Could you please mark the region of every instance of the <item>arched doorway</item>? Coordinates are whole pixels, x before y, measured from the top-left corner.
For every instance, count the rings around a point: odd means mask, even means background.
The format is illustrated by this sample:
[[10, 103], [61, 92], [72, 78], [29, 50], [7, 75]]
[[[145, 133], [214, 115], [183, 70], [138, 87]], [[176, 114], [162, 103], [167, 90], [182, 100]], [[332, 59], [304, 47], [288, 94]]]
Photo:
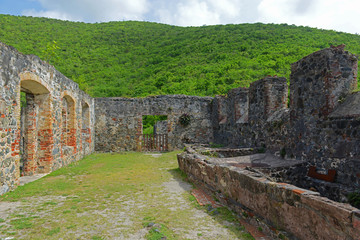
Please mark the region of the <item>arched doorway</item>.
[[82, 135], [82, 146], [83, 154], [85, 155], [88, 153], [90, 153], [91, 135], [90, 124], [90, 109], [88, 103], [84, 102], [82, 102], [82, 131], [81, 129]]
[[53, 161], [52, 153], [53, 147], [53, 137], [51, 115], [52, 117], [52, 110], [50, 98], [50, 93], [48, 89], [36, 79], [23, 79], [20, 84], [21, 98], [21, 107], [20, 114], [21, 118], [20, 135], [21, 135], [20, 142], [20, 176], [28, 175], [32, 175], [36, 173], [46, 173], [50, 172]]
[[75, 104], [76, 106], [74, 99], [70, 96], [69, 95], [65, 95], [62, 99], [62, 133], [61, 138], [62, 144], [62, 148], [63, 158], [64, 156], [66, 160], [68, 157], [72, 157], [77, 151], [76, 132], [76, 121]]

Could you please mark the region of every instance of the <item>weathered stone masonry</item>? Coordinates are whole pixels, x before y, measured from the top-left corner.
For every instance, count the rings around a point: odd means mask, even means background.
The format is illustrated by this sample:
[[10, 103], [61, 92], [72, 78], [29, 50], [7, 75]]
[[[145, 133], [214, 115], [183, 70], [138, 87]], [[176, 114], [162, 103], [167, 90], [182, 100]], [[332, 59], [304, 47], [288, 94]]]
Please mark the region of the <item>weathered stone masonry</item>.
[[230, 207], [240, 215], [250, 216], [246, 219], [254, 224], [262, 227], [264, 231], [275, 239], [285, 239], [279, 235], [280, 231], [286, 231], [287, 239], [295, 239], [340, 240], [347, 239], [355, 240], [360, 239], [360, 210], [349, 205], [332, 201], [325, 197], [321, 197], [319, 193], [297, 187], [293, 185], [279, 182], [275, 182], [267, 178], [262, 174], [251, 169], [236, 167], [234, 163], [234, 158], [223, 158], [224, 161], [204, 155], [190, 147], [187, 147], [185, 152], [178, 155], [178, 160], [180, 169], [185, 172], [190, 180], [197, 185], [212, 192], [219, 200]]
[[[275, 173], [282, 174], [282, 181], [290, 181], [300, 186], [308, 188], [313, 187], [326, 196], [339, 200], [348, 193], [360, 189], [360, 122], [359, 118], [360, 94], [353, 92], [357, 83], [357, 60], [355, 56], [345, 51], [343, 46], [321, 50], [310, 55], [293, 64], [290, 79], [290, 101], [287, 100], [288, 88], [285, 78], [267, 77], [251, 84], [249, 89], [240, 88], [231, 90], [227, 96], [219, 96], [214, 99], [213, 113], [214, 141], [237, 147], [257, 147], [284, 157], [305, 161], [302, 167], [297, 167], [293, 172]], [[336, 171], [335, 182], [330, 184], [307, 176], [310, 166], [315, 166], [317, 170], [325, 174], [331, 169]], [[234, 99], [242, 106], [245, 117], [239, 121], [235, 113], [239, 112], [238, 106], [234, 104]]]
[[[95, 101], [95, 108], [96, 122], [95, 127], [96, 147], [96, 151], [115, 151], [134, 151], [141, 150], [142, 120], [142, 115], [167, 115], [167, 130], [169, 146], [169, 150], [178, 149], [183, 148], [183, 143], [208, 143], [213, 141], [211, 114], [211, 108], [212, 98], [208, 97], [201, 97], [177, 95], [171, 96], [158, 96], [143, 98], [97, 98]], [[188, 114], [192, 117], [189, 126], [181, 126], [179, 123], [179, 117], [184, 113]]]
[[[42, 61], [36, 56], [26, 56], [20, 53], [10, 46], [0, 43], [0, 166], [0, 194], [15, 188], [19, 183], [20, 175], [32, 175], [36, 173], [47, 173], [80, 159], [94, 150], [94, 100], [80, 89], [76, 83], [67, 78], [50, 65]], [[20, 92], [25, 93], [26, 103], [21, 103]]]
[[[188, 147], [184, 153], [178, 155], [179, 166], [193, 182], [210, 191], [240, 214], [244, 212], [261, 219], [275, 229], [282, 229], [290, 233], [290, 239], [360, 239], [360, 210], [350, 205], [332, 201], [322, 196], [345, 202], [347, 193], [359, 192], [360, 186], [360, 117], [360, 94], [354, 91], [357, 81], [357, 58], [347, 52], [341, 46], [322, 50], [314, 53], [293, 64], [290, 80], [290, 100], [287, 105], [288, 90], [285, 78], [267, 77], [251, 84], [249, 89], [241, 88], [231, 90], [227, 96], [218, 96], [214, 99], [213, 116], [214, 138], [215, 142], [237, 147], [250, 147], [260, 152], [275, 153], [294, 165], [270, 168], [262, 167], [239, 167], [241, 160], [237, 158], [214, 159], [209, 155], [203, 155]], [[251, 162], [254, 155], [248, 156], [248, 160], [255, 166], [256, 162]], [[278, 237], [278, 231], [268, 231]], [[243, 110], [239, 112], [239, 104]]]
[[[95, 125], [96, 151], [106, 151], [141, 150], [142, 115], [168, 115], [167, 131], [169, 136], [170, 149], [182, 148], [184, 143], [205, 143], [212, 142], [235, 147], [255, 147], [288, 158], [305, 161], [303, 165], [296, 168], [293, 172], [281, 169], [274, 169], [274, 175], [282, 175], [281, 180], [295, 183], [299, 186], [316, 189], [325, 195], [341, 201], [348, 192], [355, 191], [360, 188], [360, 141], [359, 102], [360, 98], [358, 93], [353, 93], [357, 82], [357, 58], [344, 50], [344, 46], [323, 49], [314, 53], [293, 64], [290, 82], [290, 98], [288, 98], [289, 90], [285, 77], [268, 77], [252, 83], [249, 88], [232, 89], [226, 96], [207, 97], [173, 96], [160, 96], [134, 99], [128, 98], [100, 98], [95, 100], [96, 127]], [[330, 184], [307, 176], [310, 166], [315, 166], [317, 170], [325, 174], [331, 169], [336, 171], [335, 182]], [[178, 120], [182, 113], [188, 113], [192, 118], [190, 126], [184, 127], [179, 124]]]

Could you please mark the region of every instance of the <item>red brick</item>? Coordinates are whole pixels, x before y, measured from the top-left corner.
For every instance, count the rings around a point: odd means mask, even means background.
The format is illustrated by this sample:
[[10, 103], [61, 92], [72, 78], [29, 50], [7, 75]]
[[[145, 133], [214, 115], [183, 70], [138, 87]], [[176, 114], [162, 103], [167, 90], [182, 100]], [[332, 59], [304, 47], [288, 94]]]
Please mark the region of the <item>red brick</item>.
[[270, 240], [270, 238], [266, 236], [263, 232], [259, 231], [258, 228], [248, 223], [244, 220], [240, 219], [239, 221], [242, 226], [244, 226], [247, 231], [252, 235], [255, 240]]
[[353, 226], [354, 228], [360, 230], [360, 211], [355, 212], [351, 213], [353, 214], [352, 220]]
[[292, 191], [296, 194], [300, 195], [306, 191], [298, 189], [293, 189]]
[[213, 208], [216, 208], [221, 206], [221, 204], [216, 202], [202, 190], [200, 189], [193, 189], [191, 193], [197, 200], [199, 204], [199, 205], [203, 206], [204, 205], [208, 205], [208, 204], [212, 205]]

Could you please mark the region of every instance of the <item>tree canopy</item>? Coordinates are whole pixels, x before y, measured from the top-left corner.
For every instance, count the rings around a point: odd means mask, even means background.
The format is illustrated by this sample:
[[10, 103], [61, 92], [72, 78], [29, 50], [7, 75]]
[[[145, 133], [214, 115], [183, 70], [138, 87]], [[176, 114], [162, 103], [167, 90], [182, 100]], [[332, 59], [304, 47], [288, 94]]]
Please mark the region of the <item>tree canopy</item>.
[[47, 61], [68, 77], [79, 83], [80, 87], [94, 97], [139, 97], [163, 94], [179, 94], [209, 96], [226, 93], [229, 89], [248, 86], [252, 82], [268, 75], [276, 75], [290, 78], [290, 64], [313, 52], [331, 45], [345, 44], [349, 52], [360, 54], [360, 36], [352, 34], [284, 24], [236, 24], [194, 27], [180, 27], [156, 23], [131, 21], [100, 23], [91, 24], [42, 18], [0, 15], [0, 41], [13, 46], [25, 54], [34, 54]]

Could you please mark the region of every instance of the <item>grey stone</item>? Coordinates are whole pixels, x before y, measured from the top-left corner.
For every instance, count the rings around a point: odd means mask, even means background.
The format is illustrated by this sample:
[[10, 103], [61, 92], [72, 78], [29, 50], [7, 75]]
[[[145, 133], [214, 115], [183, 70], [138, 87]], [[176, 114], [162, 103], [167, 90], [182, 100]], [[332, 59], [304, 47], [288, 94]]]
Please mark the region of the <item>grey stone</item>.
[[9, 191], [10, 190], [9, 186], [5, 185], [1, 185], [3, 186], [0, 186], [0, 195], [2, 195]]

